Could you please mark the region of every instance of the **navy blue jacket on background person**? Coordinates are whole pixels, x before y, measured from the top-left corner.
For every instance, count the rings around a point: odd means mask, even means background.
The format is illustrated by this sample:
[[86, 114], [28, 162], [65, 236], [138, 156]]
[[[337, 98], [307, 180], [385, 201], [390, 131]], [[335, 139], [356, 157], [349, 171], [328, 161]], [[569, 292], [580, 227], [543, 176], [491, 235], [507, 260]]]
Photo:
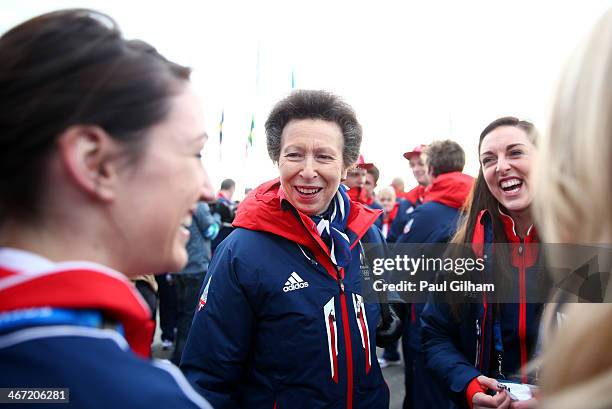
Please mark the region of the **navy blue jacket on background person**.
[[387, 237], [387, 243], [395, 243], [402, 234], [413, 210], [422, 203], [426, 189], [426, 187], [418, 185], [400, 198], [398, 196], [399, 207], [395, 218], [390, 227]]
[[199, 202], [194, 213], [191, 225], [189, 226], [190, 236], [186, 246], [188, 254], [188, 261], [185, 267], [178, 274], [188, 275], [191, 274], [204, 276], [208, 269], [211, 257], [211, 241], [216, 237], [219, 232], [219, 224], [212, 215], [208, 205], [203, 202]]
[[[382, 206], [378, 201], [374, 200], [367, 206], [372, 209], [379, 210], [383, 211], [384, 210]], [[381, 215], [376, 219], [375, 224], [380, 230], [382, 228], [383, 220], [383, 215], [381, 212]]]
[[174, 349], [171, 360], [174, 364], [178, 365], [185, 345], [198, 300], [199, 292], [208, 269], [211, 257], [211, 242], [219, 232], [219, 225], [211, 214], [209, 207], [205, 202], [198, 202], [189, 227], [190, 236], [186, 246], [188, 257], [187, 265], [175, 276], [176, 303], [177, 309], [177, 327]]
[[218, 409], [235, 408], [264, 409], [369, 408], [389, 408], [389, 392], [376, 358], [376, 331], [381, 307], [376, 303], [364, 302], [360, 270], [363, 266], [361, 241], [385, 245], [380, 230], [371, 226], [380, 214], [352, 201], [346, 230], [351, 243], [351, 262], [347, 270], [335, 268], [312, 220], [298, 211], [285, 199], [278, 178], [262, 185], [240, 205], [234, 224], [236, 229], [218, 248], [205, 279], [203, 292], [181, 363], [181, 368], [192, 385]]
[[210, 408], [203, 398], [196, 393], [176, 367], [168, 363], [148, 360], [154, 326], [149, 309], [126, 276], [93, 262], [69, 262], [55, 263], [29, 252], [0, 247], [0, 388], [69, 388], [69, 404], [37, 403], [36, 408], [140, 408], [144, 409], [165, 408]]
[[223, 192], [219, 192], [216, 202], [210, 204], [210, 211], [220, 219], [221, 227], [217, 236], [212, 240], [212, 244], [211, 246], [213, 253], [218, 245], [230, 234], [233, 229], [231, 225], [234, 219], [236, 210], [236, 204], [226, 197]]
[[[453, 315], [448, 303], [438, 302], [431, 296], [421, 315], [422, 347], [426, 365], [443, 381], [451, 398], [462, 407], [468, 407], [468, 402], [476, 389], [470, 387], [471, 396], [466, 396], [469, 386], [476, 383], [476, 379], [480, 374], [494, 378], [504, 378], [525, 383], [534, 381], [528, 377], [524, 367], [536, 353], [542, 304], [526, 302], [528, 293], [539, 285], [540, 275], [544, 273], [541, 268], [541, 261], [536, 246], [524, 246], [538, 242], [537, 234], [533, 226], [522, 241], [515, 233], [513, 220], [508, 216], [500, 212], [507, 242], [515, 244], [511, 253], [508, 267], [517, 278], [515, 290], [519, 297], [520, 303], [493, 304], [488, 302], [484, 293], [477, 294], [482, 301], [463, 304], [458, 316]], [[491, 216], [484, 210], [479, 216], [472, 242], [476, 255], [482, 256], [483, 244], [493, 243]], [[501, 335], [501, 360], [495, 346], [495, 326]], [[492, 259], [493, 255], [488, 254], [488, 259]], [[485, 275], [492, 272], [485, 270]]]
[[[460, 172], [451, 172], [438, 175], [427, 189], [422, 204], [410, 213], [404, 232], [399, 238], [397, 244], [404, 244], [435, 244], [448, 243], [455, 233], [461, 214], [460, 210], [463, 206], [473, 184], [473, 178]], [[425, 372], [424, 364], [421, 353], [420, 314], [425, 304], [419, 303], [412, 303], [409, 324], [405, 328], [402, 344], [404, 356], [412, 356], [415, 360], [413, 366], [406, 366], [406, 372], [414, 369], [413, 380], [413, 385], [405, 385], [413, 388], [413, 400], [408, 407], [417, 408], [446, 408], [451, 405], [436, 379]], [[433, 254], [432, 257], [441, 257], [443, 254]]]

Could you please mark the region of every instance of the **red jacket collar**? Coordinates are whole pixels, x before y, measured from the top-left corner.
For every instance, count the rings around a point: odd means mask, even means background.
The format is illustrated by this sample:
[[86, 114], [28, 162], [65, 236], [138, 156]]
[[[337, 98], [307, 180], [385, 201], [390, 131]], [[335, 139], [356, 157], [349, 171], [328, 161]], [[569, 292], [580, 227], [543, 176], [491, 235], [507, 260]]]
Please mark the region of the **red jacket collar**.
[[[521, 239], [516, 233], [514, 219], [513, 221], [512, 217], [505, 213], [500, 209], [498, 209], [504, 229], [507, 238], [510, 243], [520, 243]], [[533, 225], [531, 225], [524, 240], [525, 244], [537, 242], [538, 240], [537, 236], [537, 232]]]
[[452, 172], [439, 175], [435, 178], [430, 186], [426, 189], [423, 203], [434, 201], [456, 209], [462, 208], [472, 188], [474, 179], [470, 176], [459, 172]]
[[[514, 220], [508, 215], [502, 212], [501, 209], [497, 209], [500, 216], [506, 237], [509, 243], [521, 243], [521, 238], [516, 234]], [[473, 237], [472, 243], [484, 244], [484, 226], [483, 219], [489, 212], [485, 209], [480, 211], [478, 215]], [[525, 238], [525, 243], [535, 243], [539, 241], [537, 231], [533, 225], [528, 230], [527, 235]]]
[[384, 214], [384, 223], [386, 223], [391, 224], [394, 220], [396, 218], [399, 207], [399, 203], [397, 201], [394, 205], [393, 209], [389, 212]]
[[409, 201], [412, 205], [416, 205], [422, 203], [423, 201], [424, 196], [426, 188], [425, 186], [419, 185], [414, 188], [408, 192], [402, 194], [401, 197]]
[[374, 198], [368, 198], [366, 192], [364, 188], [354, 187], [352, 188], [348, 188], [347, 193], [348, 197], [354, 202], [358, 202], [369, 206], [374, 202]]
[[[480, 257], [483, 255], [485, 240], [485, 234], [484, 217], [490, 217], [488, 210], [481, 210], [478, 216], [472, 238], [472, 247], [476, 254]], [[516, 234], [513, 219], [508, 215], [498, 209], [501, 221], [504, 228], [504, 232], [508, 243], [519, 244], [521, 243], [521, 238]], [[528, 230], [527, 236], [524, 239], [524, 244], [534, 244], [539, 242], [539, 239], [537, 231], [533, 225]], [[527, 246], [530, 260], [535, 258], [535, 251], [532, 251], [537, 247], [531, 246]]]
[[[287, 199], [278, 178], [264, 183], [254, 190], [239, 206], [233, 226], [253, 230], [271, 233], [285, 238], [309, 249], [326, 266], [328, 271], [333, 270], [329, 256], [329, 250], [318, 234], [315, 223], [306, 215], [294, 209]], [[351, 200], [351, 207], [347, 223], [347, 228], [354, 233], [356, 237], [351, 244], [353, 248], [383, 211], [368, 208], [362, 204]], [[291, 213], [293, 208], [298, 217]], [[324, 254], [326, 261], [320, 259]]]
[[122, 324], [125, 331], [125, 337], [133, 351], [143, 357], [150, 358], [150, 345], [155, 325], [151, 318], [151, 312], [130, 282], [118, 273], [93, 269], [88, 263], [87, 268], [77, 268], [75, 263], [70, 263], [75, 265], [74, 268], [60, 268], [29, 275], [4, 267], [0, 265], [0, 313], [19, 309], [47, 307], [77, 309], [95, 309]]

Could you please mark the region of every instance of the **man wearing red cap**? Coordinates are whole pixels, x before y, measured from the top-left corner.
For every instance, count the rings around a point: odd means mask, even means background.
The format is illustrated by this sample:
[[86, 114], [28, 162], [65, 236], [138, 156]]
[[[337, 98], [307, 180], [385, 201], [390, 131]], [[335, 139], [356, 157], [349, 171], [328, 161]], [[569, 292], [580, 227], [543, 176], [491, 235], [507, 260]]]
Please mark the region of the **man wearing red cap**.
[[397, 215], [390, 228], [387, 239], [388, 242], [395, 242], [403, 233], [404, 228], [410, 217], [410, 215], [415, 208], [422, 203], [426, 188], [429, 184], [430, 180], [425, 163], [423, 154], [428, 145], [419, 144], [412, 150], [404, 153], [403, 155], [409, 162], [414, 177], [418, 184], [415, 188], [405, 193], [398, 193], [399, 205]]
[[422, 198], [426, 187], [430, 184], [430, 180], [424, 160], [423, 155], [428, 145], [421, 144], [414, 147], [412, 151], [405, 152], [403, 156], [408, 160], [414, 177], [418, 184], [418, 186], [403, 195], [405, 198], [413, 203], [422, 202]]

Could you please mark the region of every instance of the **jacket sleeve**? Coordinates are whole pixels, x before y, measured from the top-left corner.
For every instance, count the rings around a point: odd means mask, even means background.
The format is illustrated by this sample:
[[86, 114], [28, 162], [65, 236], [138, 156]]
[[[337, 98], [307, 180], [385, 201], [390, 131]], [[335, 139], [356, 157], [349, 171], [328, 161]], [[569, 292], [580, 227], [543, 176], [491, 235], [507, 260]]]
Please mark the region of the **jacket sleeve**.
[[254, 331], [255, 317], [245, 289], [239, 279], [240, 261], [233, 253], [230, 243], [226, 241], [220, 246], [204, 281], [204, 289], [201, 297], [199, 310], [196, 312], [182, 357], [180, 366], [186, 377], [195, 389], [210, 402], [214, 408], [219, 409], [239, 407], [236, 398], [244, 365], [250, 350]]
[[449, 396], [461, 407], [467, 407], [465, 391], [470, 381], [481, 374], [467, 359], [457, 346], [459, 335], [458, 323], [451, 316], [451, 312], [448, 304], [435, 302], [431, 296], [421, 315], [421, 326], [422, 350], [426, 367], [436, 374], [451, 392]]
[[433, 226], [437, 226], [439, 222], [431, 208], [426, 205], [421, 205], [414, 210], [410, 215], [405, 225], [402, 234], [397, 238], [397, 243], [431, 243], [442, 242], [442, 240], [433, 239], [436, 234]]
[[198, 205], [195, 213], [193, 222], [197, 224], [198, 229], [203, 237], [209, 240], [213, 240], [217, 235], [219, 231], [220, 226], [211, 213], [209, 207], [206, 203], [200, 202]]
[[[403, 332], [404, 321], [403, 319], [406, 315], [406, 305], [401, 302], [401, 297], [395, 292], [388, 291], [375, 293], [379, 304], [380, 315], [377, 327], [376, 336], [376, 345], [380, 347], [386, 347], [397, 341], [401, 336]], [[366, 256], [369, 260], [371, 257], [378, 258], [386, 258], [390, 256], [385, 240], [378, 227], [372, 226], [363, 238], [363, 242], [370, 245], [374, 245]], [[375, 298], [370, 292], [369, 299]]]
[[398, 203], [400, 203], [396, 217], [391, 224], [387, 238], [387, 243], [395, 243], [398, 239], [403, 233], [404, 228], [409, 218], [410, 209], [414, 210], [414, 206], [408, 201], [403, 199]]

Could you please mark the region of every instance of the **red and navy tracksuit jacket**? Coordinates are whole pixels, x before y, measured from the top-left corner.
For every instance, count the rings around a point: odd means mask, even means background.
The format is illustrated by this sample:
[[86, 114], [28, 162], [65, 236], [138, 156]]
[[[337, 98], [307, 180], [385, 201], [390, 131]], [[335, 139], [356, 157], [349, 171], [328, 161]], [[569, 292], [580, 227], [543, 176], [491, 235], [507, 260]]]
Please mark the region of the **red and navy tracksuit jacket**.
[[[34, 254], [14, 249], [0, 248], [0, 388], [69, 388], [69, 404], [58, 404], [66, 408], [194, 408], [212, 408], [194, 390], [176, 367], [168, 363], [149, 360], [151, 342], [154, 326], [149, 308], [130, 282], [121, 274], [98, 264], [79, 262], [53, 263]], [[58, 403], [37, 403], [36, 408], [57, 408]]]
[[419, 185], [403, 195], [398, 200], [398, 209], [395, 217], [389, 229], [387, 236], [387, 243], [395, 243], [404, 232], [404, 229], [412, 214], [416, 207], [420, 205], [423, 201], [426, 189], [424, 186]]
[[[460, 172], [451, 172], [440, 175], [434, 179], [426, 191], [423, 199], [423, 203], [410, 214], [403, 233], [397, 241], [398, 244], [409, 243], [413, 245], [415, 249], [421, 244], [438, 244], [447, 243], [455, 233], [461, 213], [460, 212], [473, 185], [473, 178]], [[425, 409], [430, 407], [443, 408], [452, 407], [439, 385], [425, 370], [421, 354], [421, 340], [420, 315], [424, 307], [424, 303], [412, 303], [410, 310], [409, 325], [405, 326], [402, 343], [404, 357], [411, 357], [415, 360], [414, 364], [407, 367], [405, 371], [413, 371], [413, 385], [407, 385], [406, 388], [413, 388], [412, 394], [406, 394], [414, 397], [414, 401], [411, 406]], [[431, 257], [440, 257], [442, 254], [436, 254]], [[439, 245], [436, 249], [440, 251]]]
[[[466, 303], [463, 307], [459, 320], [452, 314], [448, 304], [428, 301], [421, 315], [422, 348], [426, 364], [447, 386], [450, 395], [461, 407], [467, 407], [466, 390], [473, 379], [482, 374], [489, 377], [498, 378], [502, 375], [509, 379], [524, 383], [531, 382], [524, 367], [536, 352], [542, 304], [527, 302], [528, 294], [539, 285], [542, 273], [540, 255], [537, 247], [538, 239], [533, 227], [522, 241], [515, 233], [513, 220], [508, 216], [500, 212], [507, 242], [513, 244], [509, 262], [512, 272], [516, 274], [516, 292], [519, 297], [519, 303], [492, 304], [485, 295], [481, 293], [481, 302]], [[482, 256], [487, 244], [493, 243], [492, 222], [489, 213], [483, 210], [479, 217], [472, 243], [476, 254]], [[503, 361], [499, 362], [495, 346], [495, 326], [497, 321], [503, 348]], [[492, 260], [492, 254], [487, 255]]]
[[[347, 190], [347, 194], [350, 199], [357, 202], [361, 203], [372, 209], [379, 210], [383, 210], [382, 205], [373, 198], [368, 197], [365, 188], [354, 187]], [[382, 229], [383, 215], [381, 214], [374, 224], [379, 228]]]
[[299, 212], [285, 199], [278, 178], [260, 186], [241, 204], [234, 224], [237, 228], [219, 247], [205, 279], [203, 292], [182, 358], [181, 368], [192, 385], [217, 409], [235, 408], [264, 409], [369, 408], [389, 408], [389, 393], [376, 358], [375, 335], [379, 314], [379, 304], [364, 302], [360, 275], [365, 266], [360, 241], [385, 244], [380, 231], [372, 225], [380, 214], [352, 201], [347, 232], [351, 242], [352, 260], [348, 268], [336, 270], [312, 220]]

